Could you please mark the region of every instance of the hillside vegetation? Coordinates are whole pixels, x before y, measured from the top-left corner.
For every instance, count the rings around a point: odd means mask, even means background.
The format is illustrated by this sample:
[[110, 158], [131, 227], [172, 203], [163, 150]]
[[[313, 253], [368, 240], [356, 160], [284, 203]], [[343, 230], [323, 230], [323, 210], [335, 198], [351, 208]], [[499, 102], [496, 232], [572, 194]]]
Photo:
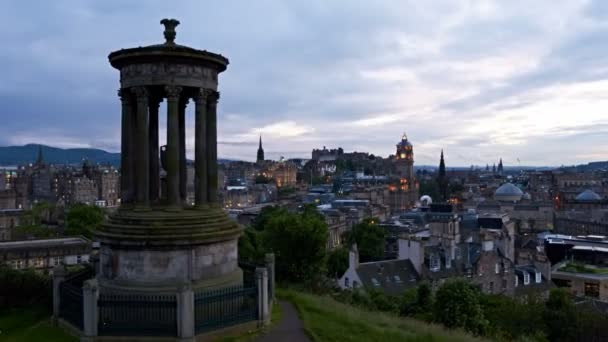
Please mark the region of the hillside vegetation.
[[277, 295], [288, 300], [295, 305], [310, 337], [316, 342], [347, 341], [360, 342], [388, 341], [484, 341], [459, 331], [451, 331], [439, 326], [408, 318], [402, 318], [385, 313], [368, 311], [338, 302], [327, 296], [318, 296], [292, 290], [280, 290]]

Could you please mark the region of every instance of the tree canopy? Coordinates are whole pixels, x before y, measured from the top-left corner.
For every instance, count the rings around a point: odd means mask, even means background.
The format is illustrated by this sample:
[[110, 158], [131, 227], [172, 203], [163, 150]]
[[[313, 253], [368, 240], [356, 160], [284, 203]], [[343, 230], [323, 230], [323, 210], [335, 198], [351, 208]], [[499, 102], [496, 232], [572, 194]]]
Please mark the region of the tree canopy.
[[82, 235], [89, 238], [92, 236], [92, 232], [97, 229], [102, 222], [104, 217], [104, 211], [100, 207], [81, 204], [76, 204], [68, 208], [65, 235]]
[[386, 233], [385, 229], [381, 227], [377, 224], [378, 220], [374, 218], [369, 218], [352, 227], [351, 231], [345, 233], [345, 239], [350, 245], [356, 243], [358, 248], [360, 261], [364, 262], [383, 259], [385, 254], [385, 237]]

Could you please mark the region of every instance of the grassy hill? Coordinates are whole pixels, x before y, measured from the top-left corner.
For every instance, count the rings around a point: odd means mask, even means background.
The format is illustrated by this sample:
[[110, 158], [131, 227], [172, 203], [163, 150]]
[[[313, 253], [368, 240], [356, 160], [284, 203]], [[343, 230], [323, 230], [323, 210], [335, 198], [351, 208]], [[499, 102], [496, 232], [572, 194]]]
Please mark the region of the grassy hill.
[[412, 319], [403, 318], [379, 312], [366, 311], [355, 307], [340, 303], [329, 297], [322, 297], [291, 290], [280, 290], [277, 295], [292, 302], [296, 307], [310, 337], [317, 342], [349, 341], [353, 342], [408, 341], [452, 341], [456, 342], [475, 341], [484, 341], [459, 331], [451, 331], [439, 326]]

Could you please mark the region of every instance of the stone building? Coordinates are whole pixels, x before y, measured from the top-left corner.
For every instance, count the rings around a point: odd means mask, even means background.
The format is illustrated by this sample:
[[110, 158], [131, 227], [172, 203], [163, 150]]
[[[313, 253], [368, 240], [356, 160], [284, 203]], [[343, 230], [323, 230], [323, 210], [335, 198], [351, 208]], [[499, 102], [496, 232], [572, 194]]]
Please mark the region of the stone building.
[[94, 205], [98, 198], [99, 192], [97, 184], [94, 180], [87, 177], [83, 175], [84, 176], [75, 176], [69, 181], [70, 189], [68, 203], [70, 204], [81, 203], [89, 205]]
[[404, 212], [414, 206], [419, 196], [419, 184], [415, 176], [414, 169], [414, 156], [413, 147], [404, 133], [401, 140], [396, 146], [396, 154], [393, 161], [394, 167], [394, 172], [391, 178], [392, 182], [389, 186], [388, 203], [392, 214], [396, 214]]
[[69, 238], [47, 239], [0, 242], [0, 262], [14, 269], [23, 269], [30, 268], [39, 271], [48, 271], [61, 264], [70, 265], [84, 264], [89, 262], [91, 250], [91, 242], [85, 238], [81, 237], [71, 237]]
[[0, 190], [0, 210], [5, 209], [16, 209], [17, 207], [17, 194], [15, 190], [11, 189], [6, 189], [8, 190]]
[[103, 201], [104, 205], [110, 207], [114, 207], [120, 205], [120, 176], [118, 170], [111, 168], [100, 169], [96, 174], [96, 180], [98, 192], [98, 200]]
[[270, 166], [267, 171], [269, 178], [273, 178], [278, 188], [285, 187], [291, 187], [296, 185], [297, 167], [293, 163], [289, 162], [285, 162], [281, 161]]
[[2, 209], [0, 212], [0, 241], [4, 241], [13, 239], [13, 230], [21, 224], [23, 215], [23, 209]]
[[36, 162], [33, 167], [33, 171], [30, 177], [31, 181], [31, 202], [35, 203], [40, 202], [46, 202], [53, 201], [54, 197], [51, 188], [51, 182], [52, 176], [50, 167], [44, 162], [42, 154], [42, 150], [40, 148], [38, 157]]

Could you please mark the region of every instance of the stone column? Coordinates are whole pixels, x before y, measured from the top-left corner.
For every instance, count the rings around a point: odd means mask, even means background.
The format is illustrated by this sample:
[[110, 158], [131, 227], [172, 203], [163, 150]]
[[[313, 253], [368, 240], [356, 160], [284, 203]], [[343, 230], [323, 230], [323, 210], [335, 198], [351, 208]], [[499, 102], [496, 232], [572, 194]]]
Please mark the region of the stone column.
[[60, 293], [60, 285], [65, 279], [67, 272], [64, 265], [61, 264], [53, 268], [52, 283], [53, 289], [52, 287], [53, 293], [53, 317], [55, 320], [59, 318], [60, 312], [60, 302], [61, 298]]
[[120, 97], [122, 106], [121, 133], [121, 204], [130, 203], [133, 201], [134, 191], [134, 184], [132, 178], [133, 170], [132, 157], [132, 139], [134, 132], [132, 125], [133, 119], [133, 104], [131, 100], [131, 94], [128, 89], [123, 88], [118, 90], [118, 96]]
[[200, 88], [198, 93], [194, 96], [195, 106], [195, 182], [195, 204], [198, 208], [202, 208], [206, 207], [207, 201], [207, 155], [206, 126], [207, 122], [206, 118], [207, 108], [207, 99], [211, 90]]
[[207, 125], [206, 129], [207, 147], [207, 200], [211, 206], [217, 206], [218, 199], [217, 195], [218, 189], [217, 155], [217, 103], [219, 99], [219, 92], [214, 91], [209, 96], [207, 102]]
[[166, 164], [167, 201], [169, 206], [175, 208], [180, 208], [181, 204], [179, 186], [180, 182], [179, 178], [179, 97], [183, 87], [177, 86], [166, 86], [165, 90], [167, 98], [167, 136], [166, 159]]
[[149, 129], [150, 169], [149, 173], [150, 181], [149, 189], [151, 202], [157, 202], [160, 194], [160, 177], [159, 146], [159, 106], [162, 99], [160, 98], [155, 98], [150, 100], [149, 107]]
[[194, 294], [190, 284], [185, 284], [176, 295], [177, 297], [177, 331], [180, 341], [194, 341], [195, 331], [195, 317], [194, 298]]
[[149, 120], [148, 113], [149, 95], [148, 90], [144, 86], [131, 88], [136, 95], [137, 107], [137, 131], [135, 148], [136, 152], [134, 158], [135, 162], [136, 200], [137, 207], [144, 208], [149, 206]]
[[265, 265], [268, 271], [268, 279], [269, 287], [268, 285], [269, 293], [270, 307], [272, 310], [272, 301], [274, 300], [275, 296], [275, 257], [274, 253], [266, 253], [265, 256]]
[[270, 317], [268, 307], [268, 278], [267, 269], [264, 267], [258, 267], [255, 271], [256, 285], [258, 292], [258, 308], [259, 320], [262, 325], [268, 325], [270, 322]]
[[185, 110], [189, 100], [186, 98], [181, 98], [179, 105], [179, 164], [180, 186], [180, 196], [182, 204], [186, 203], [187, 193], [187, 170], [186, 147], [186, 139]]
[[84, 282], [83, 287], [83, 334], [85, 338], [89, 338], [94, 337], [98, 335], [98, 299], [99, 293], [96, 279], [91, 279]]

